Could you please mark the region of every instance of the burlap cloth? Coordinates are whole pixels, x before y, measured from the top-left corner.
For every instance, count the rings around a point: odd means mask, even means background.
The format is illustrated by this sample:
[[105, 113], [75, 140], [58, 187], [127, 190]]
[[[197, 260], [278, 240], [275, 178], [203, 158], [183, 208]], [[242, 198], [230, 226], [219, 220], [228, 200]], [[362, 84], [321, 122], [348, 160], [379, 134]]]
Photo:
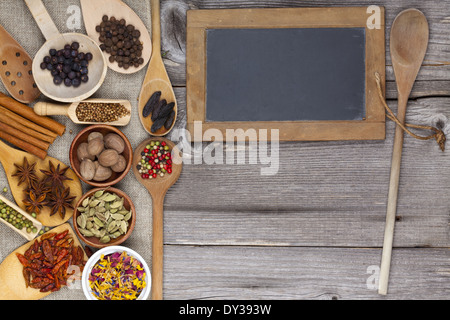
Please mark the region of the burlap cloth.
[[[99, 90], [91, 98], [114, 98], [127, 99], [131, 102], [133, 107], [131, 121], [129, 125], [120, 128], [130, 141], [134, 149], [141, 141], [149, 137], [140, 123], [137, 108], [137, 100], [147, 67], [136, 73], [127, 75], [116, 73], [109, 68], [105, 81]], [[151, 199], [147, 191], [136, 179], [131, 169], [127, 176], [115, 186], [124, 191], [132, 198], [137, 210], [137, 221], [134, 231], [131, 236], [123, 245], [137, 251], [151, 266], [151, 226], [152, 208]], [[0, 24], [23, 46], [32, 58], [44, 43], [45, 39], [23, 0], [1, 0], [0, 5]], [[81, 10], [81, 6], [78, 0], [43, 0], [44, 4], [57, 27], [61, 33], [70, 32], [80, 32], [85, 34], [84, 23], [81, 15], [80, 29], [72, 30], [66, 24], [73, 15], [73, 11], [67, 9], [73, 5], [78, 6]], [[49, 155], [58, 159], [69, 165], [69, 147], [74, 137], [84, 126], [74, 124], [67, 117], [55, 116], [56, 120], [66, 125], [66, 133], [52, 144], [48, 151]], [[0, 261], [17, 248], [27, 242], [23, 237], [0, 223]], [[149, 1], [139, 0], [123, 0], [137, 13], [151, 33], [151, 18]], [[85, 299], [80, 285], [79, 289], [71, 289], [65, 288], [48, 296], [46, 299]], [[7, 186], [8, 190], [6, 197], [13, 200], [4, 170], [0, 166], [0, 190]], [[83, 183], [83, 192], [92, 188]], [[8, 93], [0, 82], [0, 92]], [[38, 100], [46, 100], [46, 96], [41, 96]]]

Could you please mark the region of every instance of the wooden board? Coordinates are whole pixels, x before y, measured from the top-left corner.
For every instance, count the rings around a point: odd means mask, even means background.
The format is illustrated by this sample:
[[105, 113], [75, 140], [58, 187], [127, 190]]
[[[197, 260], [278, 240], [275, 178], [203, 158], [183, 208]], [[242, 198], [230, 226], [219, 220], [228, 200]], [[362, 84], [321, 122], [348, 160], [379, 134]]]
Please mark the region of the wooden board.
[[[280, 140], [372, 140], [385, 138], [385, 122], [384, 109], [376, 91], [375, 72], [379, 73], [384, 82], [385, 69], [384, 20], [384, 9], [380, 10], [380, 29], [372, 29], [367, 26], [368, 15], [366, 7], [352, 7], [350, 8], [297, 8], [275, 9], [191, 10], [187, 13], [187, 126], [193, 141], [208, 141], [213, 139], [199, 134], [194, 135], [194, 122], [202, 125], [201, 132], [211, 129], [219, 129], [224, 138], [227, 129], [244, 129], [239, 138], [252, 140], [254, 138], [245, 135], [246, 129], [278, 129]], [[289, 70], [288, 63], [292, 62], [294, 70], [300, 64], [300, 69], [313, 76], [316, 71], [323, 77], [334, 77], [336, 86], [347, 83], [344, 79], [349, 75], [333, 65], [349, 54], [344, 51], [348, 44], [342, 36], [341, 41], [333, 42], [338, 31], [345, 31], [348, 37], [354, 37], [354, 30], [363, 29], [365, 36], [364, 58], [358, 62], [363, 63], [364, 74], [359, 74], [365, 83], [358, 92], [363, 95], [365, 103], [357, 117], [343, 116], [341, 111], [349, 108], [346, 101], [334, 115], [327, 111], [327, 116], [309, 115], [310, 111], [325, 106], [321, 99], [312, 99], [300, 113], [306, 114], [299, 120], [298, 112], [289, 119], [289, 114], [273, 121], [262, 120], [259, 114], [269, 107], [256, 99], [256, 91], [251, 95], [251, 87], [240, 90], [247, 83], [252, 83], [251, 79], [268, 78], [269, 70], [261, 76], [257, 65], [250, 71], [253, 75], [241, 84], [238, 79], [242, 68], [247, 69], [250, 61], [261, 57], [253, 55], [250, 59], [237, 59], [229, 53], [231, 63], [228, 69], [233, 69], [236, 73], [230, 72], [230, 78], [224, 77], [218, 84], [231, 82], [230, 91], [217, 94], [213, 90], [217, 88], [216, 78], [227, 70], [226, 65], [219, 67], [209, 64], [216, 60], [219, 51], [224, 51], [220, 45], [213, 49], [210, 44], [217, 37], [221, 38], [217, 42], [227, 41], [222, 35], [228, 33], [228, 44], [232, 43], [232, 36], [236, 34], [265, 32], [263, 38], [274, 32], [286, 34], [298, 31], [302, 34], [308, 34], [304, 40], [315, 36], [311, 29], [318, 30], [319, 38], [330, 37], [330, 42], [324, 46], [329, 49], [329, 56], [319, 61], [327, 61], [331, 67], [310, 70], [306, 72], [308, 62], [304, 57], [312, 55], [319, 56], [314, 51], [306, 52], [303, 59], [284, 62], [282, 70]], [[265, 92], [276, 92], [278, 88], [292, 86], [290, 107], [295, 99], [302, 100], [302, 95], [308, 95], [311, 91], [320, 92], [319, 87], [323, 85], [323, 95], [329, 94], [326, 108], [332, 108], [334, 93], [326, 89], [327, 85], [324, 81], [310, 81], [315, 83], [314, 91], [307, 87], [297, 92], [293, 83], [278, 83], [281, 76], [275, 72], [274, 81], [266, 81], [265, 85], [253, 87], [264, 96]], [[240, 118], [235, 114], [230, 117], [212, 116], [211, 109], [228, 109], [223, 113], [232, 112], [233, 106], [244, 99], [238, 101], [230, 99], [228, 105], [222, 104], [223, 96], [235, 94], [239, 90], [243, 96], [248, 88], [249, 98], [257, 102], [253, 105], [247, 101], [242, 105], [236, 106], [242, 110], [249, 107], [256, 115], [244, 117]], [[262, 58], [261, 69], [271, 69], [266, 56]], [[241, 46], [258, 38], [242, 39]], [[331, 49], [342, 44], [339, 58], [336, 50]], [[346, 88], [341, 92], [348, 96], [354, 94]], [[273, 60], [278, 62], [284, 58], [283, 53]], [[275, 108], [282, 108], [283, 93], [279, 103]], [[308, 85], [308, 76], [302, 80], [304, 85]], [[363, 102], [356, 96], [352, 103]], [[287, 38], [284, 44], [292, 42], [292, 36]], [[322, 48], [324, 44], [319, 44], [315, 50]], [[290, 81], [300, 81], [297, 76]], [[238, 67], [232, 66], [236, 59]], [[300, 103], [296, 108], [304, 108]], [[352, 68], [351, 63], [345, 69]], [[278, 52], [271, 47], [271, 52]], [[216, 135], [215, 140], [221, 140]]]
[[[16, 253], [24, 254], [27, 249], [37, 240], [41, 240], [39, 236], [38, 238], [29, 242], [15, 250], [9, 255], [3, 261], [0, 265], [0, 300], [37, 300], [48, 296], [51, 292], [42, 293], [38, 290], [26, 286], [24, 277], [22, 272], [23, 268], [16, 255]], [[69, 233], [72, 237], [74, 242], [74, 246], [81, 246], [70, 224], [66, 223], [50, 230], [49, 232], [56, 233], [62, 232], [68, 229]], [[85, 253], [85, 258], [87, 261], [87, 256]], [[63, 286], [60, 290], [65, 290]]]

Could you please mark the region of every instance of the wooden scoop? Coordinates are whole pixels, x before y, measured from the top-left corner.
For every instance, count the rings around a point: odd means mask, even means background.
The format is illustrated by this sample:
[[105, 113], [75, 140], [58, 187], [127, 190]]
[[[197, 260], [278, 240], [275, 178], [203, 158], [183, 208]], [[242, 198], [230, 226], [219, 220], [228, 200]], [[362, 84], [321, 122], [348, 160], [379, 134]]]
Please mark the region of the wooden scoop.
[[[145, 140], [135, 149], [133, 157], [133, 171], [137, 179], [148, 191], [152, 198], [153, 209], [152, 230], [152, 300], [161, 300], [163, 297], [163, 206], [165, 195], [168, 190], [179, 178], [182, 168], [181, 155], [179, 150], [174, 143], [167, 139], [160, 137]], [[147, 144], [153, 141], [165, 141], [172, 151], [172, 173], [164, 176], [151, 179], [143, 179], [136, 166], [141, 161], [141, 153]]]
[[39, 97], [41, 93], [37, 87], [32, 74], [32, 59], [22, 46], [0, 25], [0, 77], [7, 91], [17, 100], [23, 103], [30, 103]]
[[[27, 289], [23, 273], [23, 267], [17, 258], [16, 253], [24, 254], [27, 249], [37, 240], [41, 240], [41, 236], [25, 244], [15, 250], [6, 257], [0, 265], [0, 300], [36, 300], [41, 299], [51, 294], [51, 291], [43, 293], [39, 289], [35, 289], [28, 287]], [[69, 230], [69, 234], [73, 240], [73, 247], [79, 246], [83, 249], [84, 255], [84, 259], [87, 260], [88, 258], [75, 233], [69, 223], [66, 223], [50, 230], [49, 233], [60, 233], [66, 230]], [[75, 272], [81, 275], [82, 271], [76, 269]], [[61, 288], [61, 290], [66, 290], [68, 289]]]
[[[49, 156], [46, 157], [42, 160], [37, 157], [26, 152], [21, 151], [8, 146], [4, 142], [0, 141], [0, 161], [4, 168], [10, 187], [11, 192], [17, 204], [21, 209], [25, 210], [25, 206], [22, 201], [24, 198], [24, 190], [27, 186], [23, 183], [18, 187], [18, 177], [12, 176], [17, 170], [14, 164], [22, 165], [25, 157], [30, 165], [36, 162], [35, 171], [39, 179], [43, 177], [43, 175], [39, 169], [48, 170], [49, 166], [49, 160], [53, 163], [55, 167], [60, 163], [60, 168], [64, 168], [67, 166], [62, 162]], [[43, 207], [36, 219], [46, 226], [52, 227], [62, 224], [72, 217], [73, 213], [73, 209], [67, 209], [63, 220], [57, 213], [50, 217], [50, 209], [47, 207]], [[73, 202], [74, 206], [82, 194], [81, 184], [78, 178], [72, 170], [68, 169], [66, 172], [66, 176], [73, 180], [69, 180], [64, 183], [65, 187], [70, 187], [70, 194], [76, 197]]]
[[[169, 133], [174, 126], [177, 116], [177, 104], [175, 95], [169, 78], [166, 71], [161, 55], [161, 43], [160, 8], [159, 0], [151, 0], [152, 28], [152, 35], [153, 51], [143, 83], [139, 97], [138, 109], [140, 120], [145, 130], [149, 133], [155, 136], [163, 136]], [[175, 104], [174, 108], [175, 114], [173, 122], [169, 129], [166, 129], [163, 125], [160, 129], [153, 133], [150, 131], [153, 124], [150, 116], [144, 118], [142, 114], [145, 105], [151, 96], [155, 91], [161, 91], [161, 99], [165, 99], [167, 103], [174, 102]]]
[[89, 99], [82, 102], [92, 103], [119, 103], [123, 105], [130, 113], [120, 118], [116, 121], [110, 122], [88, 122], [79, 120], [76, 114], [76, 110], [78, 106], [81, 102], [74, 102], [70, 104], [58, 104], [47, 102], [37, 102], [34, 106], [34, 111], [36, 114], [44, 116], [49, 115], [64, 115], [69, 117], [74, 123], [81, 124], [106, 124], [114, 126], [125, 126], [130, 122], [131, 116], [131, 103], [127, 100], [101, 99]]
[[152, 46], [149, 33], [145, 25], [136, 13], [128, 6], [120, 0], [80, 0], [86, 31], [89, 37], [93, 39], [96, 43], [100, 45], [99, 34], [96, 30], [96, 26], [102, 22], [103, 15], [107, 15], [109, 17], [113, 16], [119, 20], [124, 18], [127, 24], [132, 24], [141, 34], [139, 38], [143, 46], [142, 57], [145, 62], [138, 67], [130, 66], [128, 69], [120, 68], [117, 62], [109, 62], [109, 53], [103, 52], [107, 57], [107, 63], [109, 68], [119, 73], [128, 74], [134, 73], [145, 67], [149, 60], [152, 52]]
[[[397, 118], [403, 124], [405, 120], [406, 110], [408, 98], [425, 55], [427, 47], [429, 31], [427, 21], [424, 15], [419, 10], [413, 9], [408, 9], [400, 13], [395, 19], [391, 28], [390, 45], [391, 57], [397, 84], [398, 96], [398, 111]], [[396, 126], [393, 149], [391, 170], [384, 239], [379, 281], [379, 294], [386, 295], [387, 291], [390, 266], [396, 210], [401, 160], [404, 133], [400, 126]]]

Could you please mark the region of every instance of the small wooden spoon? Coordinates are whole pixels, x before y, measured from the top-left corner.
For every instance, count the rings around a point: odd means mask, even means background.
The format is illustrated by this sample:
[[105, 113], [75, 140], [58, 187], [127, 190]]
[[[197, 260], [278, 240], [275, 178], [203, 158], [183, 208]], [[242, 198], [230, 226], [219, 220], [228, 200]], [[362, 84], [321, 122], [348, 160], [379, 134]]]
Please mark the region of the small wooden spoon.
[[[18, 187], [18, 177], [12, 176], [16, 171], [17, 169], [14, 164], [22, 165], [24, 158], [27, 158], [29, 165], [36, 163], [35, 168], [36, 175], [37, 175], [39, 179], [43, 176], [39, 169], [48, 170], [49, 166], [49, 160], [53, 163], [55, 167], [59, 164], [61, 169], [67, 167], [64, 163], [56, 159], [49, 156], [46, 157], [42, 160], [35, 156], [25, 152], [13, 148], [0, 141], [0, 161], [4, 168], [5, 173], [9, 183], [11, 192], [17, 204], [21, 209], [25, 210], [25, 206], [22, 201], [24, 198], [24, 191], [27, 186], [23, 183]], [[57, 214], [50, 216], [50, 209], [47, 207], [43, 207], [36, 219], [46, 226], [52, 227], [62, 224], [71, 218], [74, 210], [67, 208], [64, 220]], [[66, 176], [73, 180], [69, 180], [64, 183], [65, 187], [70, 187], [70, 194], [76, 197], [72, 203], [74, 206], [82, 194], [81, 182], [76, 175], [70, 168], [66, 172]]]
[[[167, 139], [160, 137], [145, 140], [135, 149], [133, 159], [133, 171], [137, 179], [148, 191], [152, 198], [153, 209], [152, 230], [152, 300], [161, 300], [163, 297], [163, 207], [165, 195], [168, 190], [179, 178], [182, 168], [181, 155], [179, 150], [174, 143]], [[172, 151], [172, 173], [164, 176], [151, 179], [143, 179], [136, 166], [141, 161], [141, 153], [147, 144], [149, 144], [153, 141], [165, 141]]]
[[144, 63], [137, 67], [132, 66], [127, 69], [119, 67], [117, 62], [110, 62], [108, 53], [104, 52], [108, 59], [107, 60], [108, 67], [113, 70], [120, 73], [127, 74], [135, 73], [145, 67], [149, 60], [152, 52], [152, 46], [149, 33], [145, 25], [136, 13], [128, 6], [120, 0], [80, 0], [82, 8], [84, 22], [87, 34], [91, 38], [100, 45], [99, 36], [99, 32], [96, 31], [96, 26], [102, 22], [103, 15], [107, 15], [109, 17], [113, 16], [118, 20], [125, 19], [126, 23], [134, 25], [135, 29], [139, 30], [141, 34], [139, 38], [143, 46], [142, 57], [144, 59]]
[[120, 118], [116, 121], [110, 122], [88, 122], [79, 120], [76, 114], [76, 109], [81, 102], [77, 102], [69, 104], [58, 104], [47, 102], [37, 102], [34, 106], [34, 111], [36, 114], [44, 116], [49, 115], [64, 115], [69, 117], [74, 123], [81, 124], [106, 124], [114, 126], [123, 126], [127, 125], [130, 121], [131, 117], [131, 103], [127, 100], [111, 99], [89, 99], [82, 102], [95, 103], [119, 103], [123, 105], [130, 113]]
[[[177, 104], [175, 95], [169, 78], [166, 71], [161, 55], [161, 40], [160, 9], [160, 5], [159, 0], [151, 0], [152, 28], [152, 35], [153, 51], [143, 83], [139, 97], [138, 109], [140, 120], [145, 130], [153, 136], [163, 136], [169, 133], [174, 126], [177, 116]], [[174, 102], [175, 104], [174, 108], [175, 114], [171, 127], [167, 129], [163, 126], [153, 134], [151, 131], [151, 127], [153, 124], [151, 117], [143, 117], [142, 112], [145, 105], [152, 94], [157, 91], [161, 91], [161, 99], [165, 99], [167, 103]]]
[[[416, 9], [408, 9], [401, 12], [395, 19], [391, 28], [390, 45], [391, 57], [397, 84], [398, 96], [398, 112], [397, 117], [402, 124], [404, 123], [408, 98], [425, 55], [427, 48], [429, 32], [427, 20], [423, 13]], [[379, 279], [379, 294], [386, 295], [387, 291], [392, 248], [399, 182], [401, 159], [404, 133], [400, 126], [396, 126], [393, 149], [388, 200], [387, 209], [385, 231], [382, 256]]]
[[34, 80], [32, 73], [32, 59], [22, 46], [0, 25], [0, 55], [1, 59], [0, 64], [0, 77], [7, 91], [17, 100], [23, 103], [30, 103], [39, 97], [41, 93], [38, 88]]

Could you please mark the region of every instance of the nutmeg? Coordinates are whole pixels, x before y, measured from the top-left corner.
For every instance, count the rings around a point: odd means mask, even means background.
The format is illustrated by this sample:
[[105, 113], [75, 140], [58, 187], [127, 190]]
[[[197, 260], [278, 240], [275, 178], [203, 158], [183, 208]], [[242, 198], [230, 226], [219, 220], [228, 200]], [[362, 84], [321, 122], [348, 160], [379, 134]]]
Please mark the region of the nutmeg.
[[95, 131], [91, 132], [88, 136], [88, 142], [96, 138], [100, 138], [103, 139], [103, 135], [102, 133], [97, 131]]
[[118, 161], [112, 167], [111, 165], [111, 169], [115, 172], [123, 172], [125, 169], [127, 165], [127, 162], [124, 156], [120, 155], [118, 157]]
[[109, 168], [104, 167], [100, 165], [98, 165], [94, 175], [93, 180], [98, 181], [104, 181], [111, 177], [112, 173], [112, 170]]
[[88, 148], [87, 146], [88, 153], [92, 156], [98, 156], [104, 149], [104, 143], [102, 138], [101, 138], [98, 137], [93, 139], [88, 142]]
[[79, 161], [82, 161], [86, 159], [94, 160], [95, 158], [95, 156], [90, 155], [88, 151], [88, 143], [84, 142], [80, 144], [77, 149], [77, 156]]
[[125, 143], [123, 139], [118, 134], [114, 133], [108, 133], [108, 134], [104, 136], [104, 139], [105, 147], [109, 149], [112, 149], [116, 150], [119, 154], [123, 152], [125, 147]]
[[101, 166], [108, 167], [115, 165], [118, 161], [119, 159], [119, 155], [116, 150], [112, 149], [105, 149], [98, 157], [98, 161]]
[[80, 164], [80, 173], [83, 178], [87, 180], [92, 180], [94, 177], [96, 170], [96, 169], [95, 165], [93, 161], [89, 159], [84, 159]]

